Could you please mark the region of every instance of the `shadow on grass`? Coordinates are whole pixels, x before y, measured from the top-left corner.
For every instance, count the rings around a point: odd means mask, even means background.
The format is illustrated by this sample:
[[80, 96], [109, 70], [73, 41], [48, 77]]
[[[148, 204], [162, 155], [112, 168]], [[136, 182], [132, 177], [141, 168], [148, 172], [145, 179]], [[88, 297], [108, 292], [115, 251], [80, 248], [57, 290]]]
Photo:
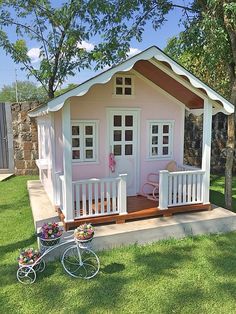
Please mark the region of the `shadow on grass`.
[[135, 255], [135, 262], [140, 267], [139, 271], [144, 274], [148, 277], [158, 277], [162, 276], [171, 277], [176, 276], [174, 270], [180, 267], [184, 263], [191, 260], [193, 258], [192, 255], [195, 245], [191, 244], [192, 245], [181, 247], [176, 246], [172, 245], [170, 249], [167, 249], [164, 253], [157, 250], [151, 253], [146, 253], [141, 251], [137, 251]]
[[[210, 201], [211, 203], [221, 207], [225, 208], [225, 196], [223, 192], [216, 191], [214, 190], [210, 190]], [[233, 195], [232, 202], [233, 206], [232, 211], [235, 212], [236, 212], [236, 200], [235, 195]]]
[[12, 243], [5, 245], [1, 245], [0, 248], [0, 255], [2, 259], [5, 254], [20, 250], [21, 249], [25, 248], [30, 247], [35, 243], [36, 239], [36, 235], [34, 234], [32, 234], [28, 239], [19, 241], [17, 242]]
[[125, 265], [124, 264], [116, 263], [110, 263], [112, 264], [107, 265], [100, 269], [100, 271], [106, 274], [111, 274], [123, 271], [125, 269]]

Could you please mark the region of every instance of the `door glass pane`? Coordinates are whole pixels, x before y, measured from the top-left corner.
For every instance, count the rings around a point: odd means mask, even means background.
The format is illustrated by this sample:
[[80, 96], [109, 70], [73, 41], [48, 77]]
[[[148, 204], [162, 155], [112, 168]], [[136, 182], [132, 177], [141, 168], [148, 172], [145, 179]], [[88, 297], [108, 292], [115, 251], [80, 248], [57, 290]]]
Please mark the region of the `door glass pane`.
[[85, 129], [85, 134], [88, 135], [92, 135], [93, 133], [93, 126], [86, 126]]
[[133, 116], [132, 115], [129, 115], [125, 116], [125, 126], [133, 126]]
[[163, 125], [163, 133], [169, 133], [169, 125]]
[[158, 148], [156, 147], [152, 147], [152, 156], [157, 156], [158, 154]]
[[113, 122], [114, 126], [121, 126], [122, 124], [122, 117], [119, 115], [115, 115], [114, 118], [114, 124]]
[[114, 141], [121, 141], [122, 135], [122, 131], [120, 130], [114, 130], [114, 135], [113, 133], [114, 136], [113, 137]]
[[122, 87], [116, 87], [116, 95], [122, 95], [123, 94], [123, 90]]
[[121, 145], [114, 145], [114, 155], [117, 156], [121, 156]]
[[80, 139], [78, 138], [73, 138], [72, 141], [72, 147], [79, 147], [80, 145]]
[[121, 77], [116, 77], [116, 84], [118, 85], [122, 85], [123, 83], [123, 78]]
[[80, 159], [80, 150], [73, 150], [72, 153], [72, 158], [75, 159]]
[[167, 136], [163, 136], [163, 144], [168, 144], [169, 142], [169, 137]]
[[128, 144], [126, 145], [125, 146], [125, 155], [132, 155], [132, 146], [133, 148], [132, 144]]
[[125, 141], [132, 141], [133, 139], [133, 131], [131, 130], [126, 130], [125, 133]]
[[158, 134], [158, 125], [153, 125], [152, 128], [152, 134]]
[[158, 136], [152, 136], [152, 143], [153, 145], [157, 145], [158, 143]]
[[125, 85], [131, 85], [131, 78], [126, 77], [125, 80]]
[[85, 143], [86, 147], [92, 147], [93, 145], [93, 138], [86, 138]]
[[93, 157], [93, 150], [86, 150], [86, 159], [92, 159]]
[[131, 95], [132, 93], [131, 88], [125, 88], [125, 95]]
[[168, 149], [169, 151], [168, 147], [163, 147], [163, 155], [168, 155]]
[[79, 126], [72, 126], [72, 135], [79, 135]]

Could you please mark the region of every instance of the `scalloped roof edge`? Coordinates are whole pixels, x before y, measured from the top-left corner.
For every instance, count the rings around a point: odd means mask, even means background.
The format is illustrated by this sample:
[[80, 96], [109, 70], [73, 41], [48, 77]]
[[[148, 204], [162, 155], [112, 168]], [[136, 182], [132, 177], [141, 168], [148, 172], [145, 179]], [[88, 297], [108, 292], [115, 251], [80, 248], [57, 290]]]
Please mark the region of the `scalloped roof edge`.
[[222, 109], [226, 114], [230, 114], [234, 112], [234, 105], [227, 100], [222, 96], [212, 89], [191, 73], [182, 66], [165, 54], [162, 50], [155, 46], [152, 46], [134, 56], [117, 65], [112, 67], [105, 71], [95, 76], [84, 82], [77, 87], [55, 98], [48, 102], [47, 106], [43, 106], [42, 108], [37, 108], [28, 113], [30, 117], [35, 117], [47, 114], [48, 113], [57, 111], [61, 109], [68, 98], [75, 96], [82, 96], [86, 94], [94, 84], [104, 84], [110, 81], [113, 75], [119, 72], [126, 72], [132, 69], [135, 63], [140, 60], [148, 60], [154, 58], [161, 62], [166, 62], [171, 68], [174, 73], [180, 76], [186, 77], [192, 86], [198, 89], [203, 89], [211, 100], [216, 101], [222, 105]]

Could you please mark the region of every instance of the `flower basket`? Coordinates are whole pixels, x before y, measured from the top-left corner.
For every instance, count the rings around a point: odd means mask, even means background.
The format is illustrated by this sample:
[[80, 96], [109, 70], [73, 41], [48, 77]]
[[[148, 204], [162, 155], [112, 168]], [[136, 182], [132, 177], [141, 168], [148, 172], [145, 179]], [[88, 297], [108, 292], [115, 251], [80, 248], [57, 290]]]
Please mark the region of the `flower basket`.
[[20, 254], [18, 258], [18, 263], [20, 267], [23, 266], [27, 266], [27, 267], [38, 264], [37, 263], [37, 260], [39, 260], [41, 253], [39, 251], [32, 248], [28, 248], [20, 252]]
[[46, 223], [43, 225], [39, 234], [40, 241], [42, 245], [47, 247], [57, 245], [60, 241], [63, 232], [60, 228], [58, 224], [59, 223], [53, 222], [55, 223]]
[[81, 225], [74, 230], [74, 237], [75, 241], [79, 243], [80, 247], [88, 247], [94, 236], [94, 227], [90, 224], [86, 224], [86, 223]]
[[40, 241], [43, 246], [52, 246], [56, 245], [60, 242], [61, 236], [60, 236], [56, 238], [51, 238], [45, 239], [40, 237]]

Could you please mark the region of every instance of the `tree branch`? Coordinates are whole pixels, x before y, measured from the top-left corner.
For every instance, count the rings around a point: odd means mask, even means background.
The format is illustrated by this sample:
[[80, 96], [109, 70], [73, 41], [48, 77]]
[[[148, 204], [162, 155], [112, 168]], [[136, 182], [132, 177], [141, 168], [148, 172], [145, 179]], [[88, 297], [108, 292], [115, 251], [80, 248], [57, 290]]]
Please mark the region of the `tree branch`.
[[36, 35], [38, 39], [43, 40], [48, 44], [50, 43], [45, 39], [46, 38], [40, 36], [37, 32], [33, 30], [30, 26], [26, 25], [23, 24], [18, 22], [14, 22], [13, 20], [1, 18], [0, 20], [0, 24], [3, 24], [1, 23], [5, 22], [9, 24], [21, 27]]

